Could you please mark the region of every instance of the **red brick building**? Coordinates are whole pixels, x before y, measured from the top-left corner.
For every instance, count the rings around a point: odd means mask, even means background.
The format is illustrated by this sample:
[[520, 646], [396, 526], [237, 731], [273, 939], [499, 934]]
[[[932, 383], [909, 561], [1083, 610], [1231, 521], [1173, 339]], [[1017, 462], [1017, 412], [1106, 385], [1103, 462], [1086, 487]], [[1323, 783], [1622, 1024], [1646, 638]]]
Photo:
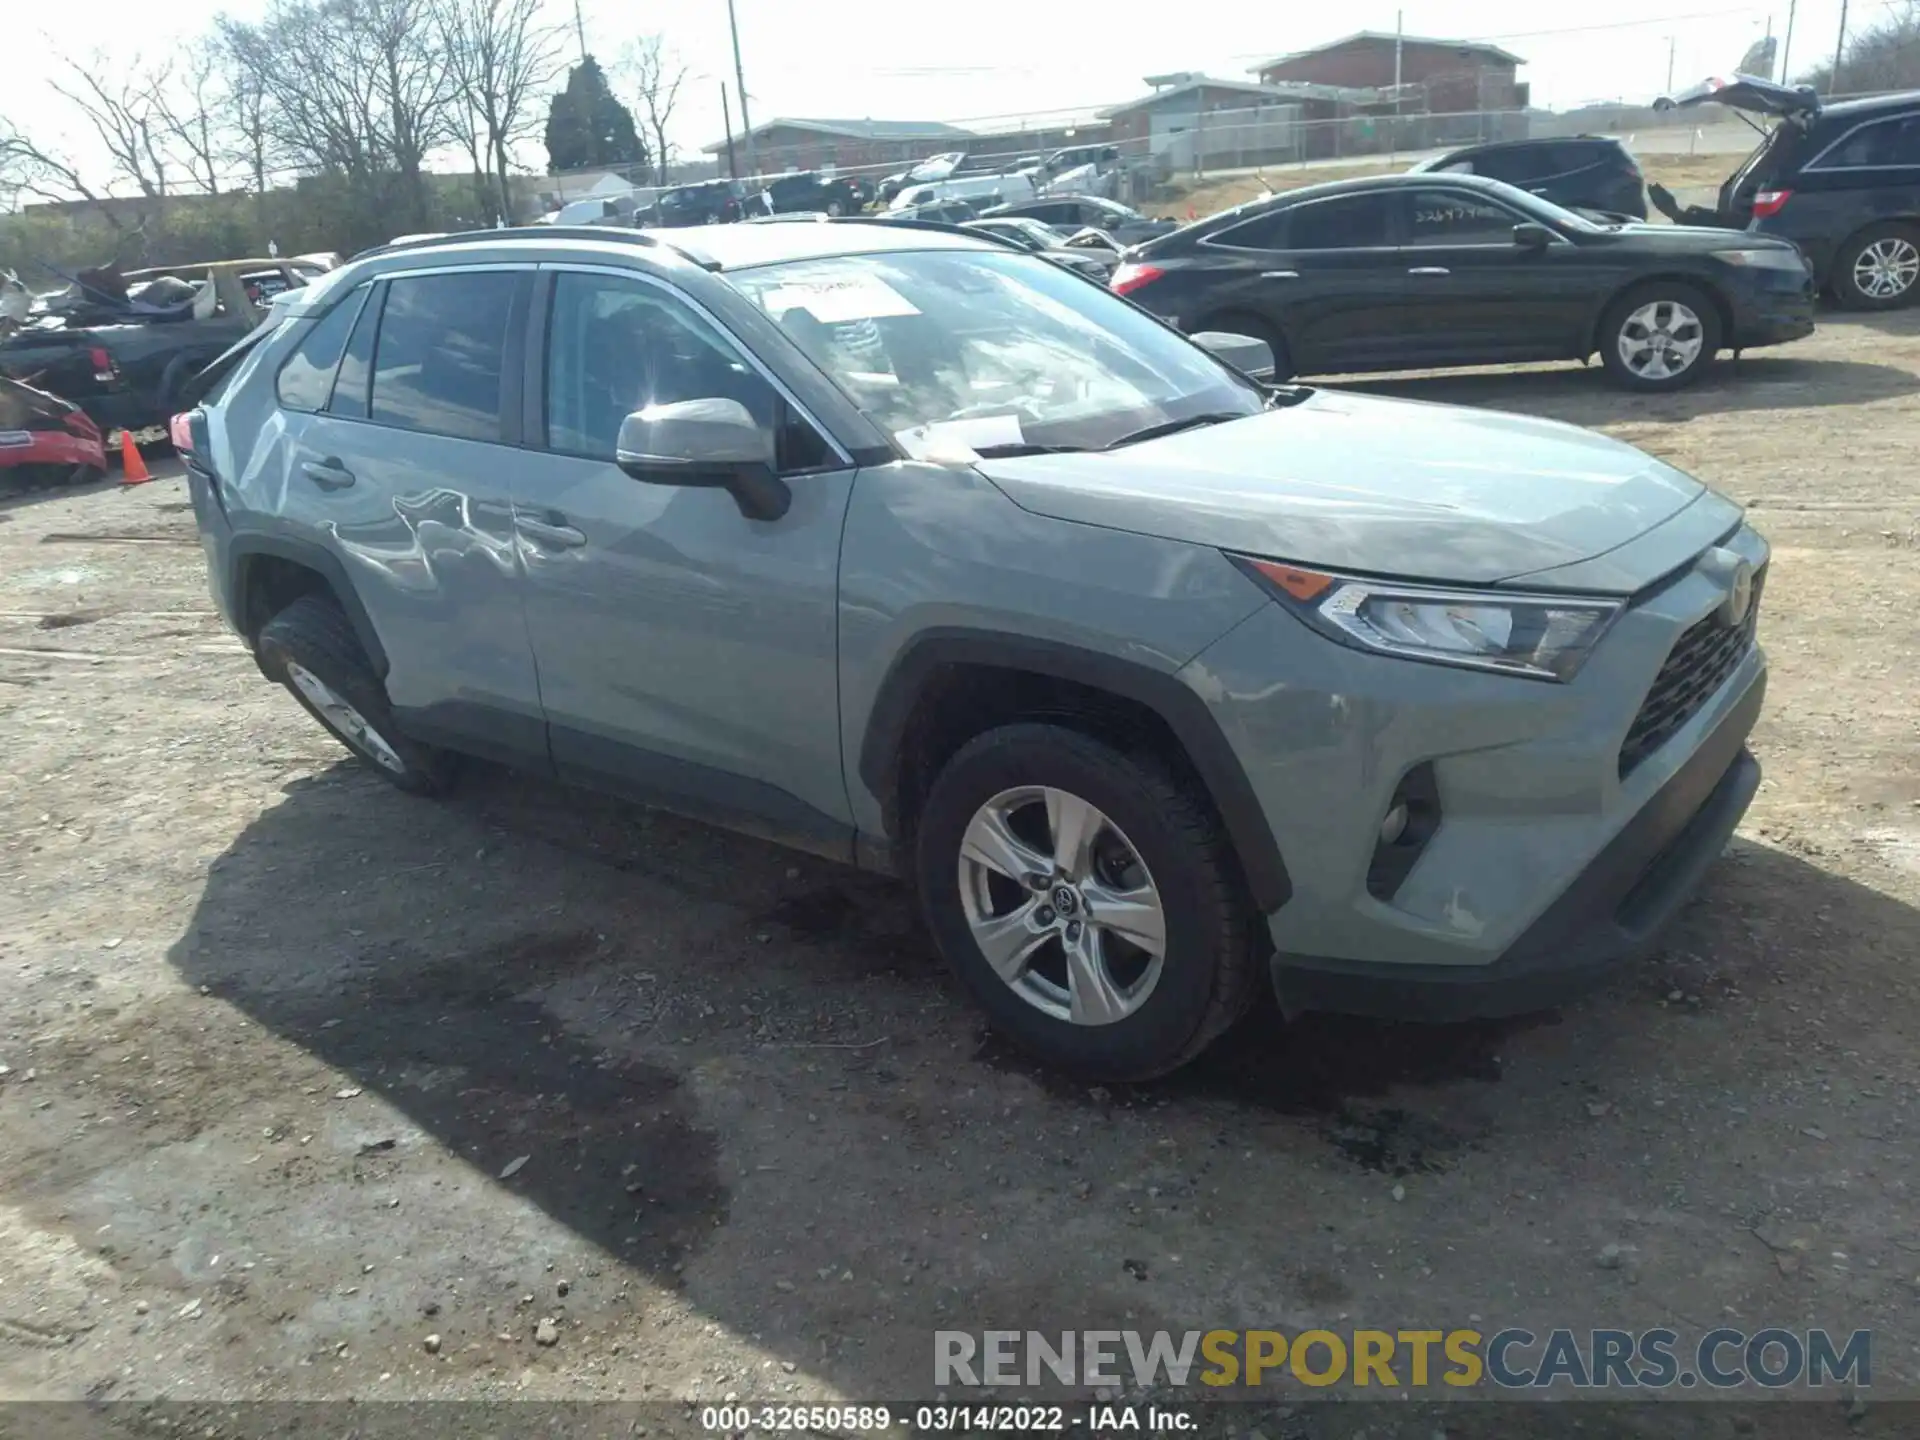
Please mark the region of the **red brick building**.
[[1379, 32], [1361, 32], [1341, 40], [1271, 60], [1249, 70], [1265, 85], [1297, 83], [1387, 91], [1396, 84], [1396, 47], [1399, 51], [1398, 82], [1403, 87], [1418, 87], [1401, 96], [1401, 113], [1444, 114], [1523, 110], [1528, 104], [1528, 86], [1515, 80], [1517, 68], [1524, 60], [1492, 44], [1402, 36]]

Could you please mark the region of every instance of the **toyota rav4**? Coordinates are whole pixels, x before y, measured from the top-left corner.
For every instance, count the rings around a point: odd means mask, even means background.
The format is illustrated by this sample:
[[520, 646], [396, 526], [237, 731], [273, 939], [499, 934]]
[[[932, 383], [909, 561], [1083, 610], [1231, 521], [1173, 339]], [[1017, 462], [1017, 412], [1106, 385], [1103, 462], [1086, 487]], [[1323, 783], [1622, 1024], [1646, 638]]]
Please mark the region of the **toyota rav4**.
[[226, 358], [181, 434], [216, 600], [270, 678], [400, 790], [436, 793], [466, 753], [716, 820], [909, 881], [935, 943], [997, 1025], [1053, 1063], [1098, 1077], [1150, 1077], [1194, 1057], [1270, 980], [1282, 1007], [1449, 1019], [1541, 1007], [1649, 944], [1722, 848], [1759, 782], [1747, 745], [1766, 677], [1754, 627], [1769, 552], [1734, 504], [1672, 467], [1613, 439], [1535, 419], [1255, 382], [1257, 342], [1188, 336], [1045, 260], [954, 230], [835, 222], [643, 232], [547, 229], [442, 237], [372, 252], [306, 288], [278, 324]]

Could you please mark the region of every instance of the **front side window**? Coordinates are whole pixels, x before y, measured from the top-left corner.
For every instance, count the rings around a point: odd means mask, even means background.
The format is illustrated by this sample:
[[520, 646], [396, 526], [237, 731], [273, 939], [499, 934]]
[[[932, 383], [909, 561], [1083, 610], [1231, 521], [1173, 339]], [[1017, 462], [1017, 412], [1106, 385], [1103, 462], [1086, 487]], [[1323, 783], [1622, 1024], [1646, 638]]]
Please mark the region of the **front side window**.
[[1407, 196], [1409, 245], [1448, 246], [1511, 245], [1514, 226], [1522, 221], [1520, 216], [1495, 203], [1458, 190], [1415, 190]]
[[277, 394], [280, 404], [287, 409], [315, 412], [325, 409], [334, 384], [335, 374], [368, 288], [363, 284], [319, 318], [282, 366], [277, 377]]
[[1920, 113], [1890, 118], [1860, 127], [1824, 153], [1810, 169], [1846, 169], [1920, 166]]
[[1300, 205], [1288, 211], [1286, 248], [1293, 250], [1330, 250], [1386, 247], [1391, 244], [1391, 200], [1387, 194], [1375, 193], [1342, 197]]
[[778, 264], [736, 272], [729, 277], [842, 390], [911, 454], [930, 454], [936, 443], [950, 441], [977, 450], [1038, 445], [1093, 449], [1148, 426], [1218, 414], [1253, 414], [1264, 405], [1261, 392], [1159, 322], [1039, 257], [983, 250], [930, 250], [860, 255]]
[[548, 342], [546, 392], [546, 444], [552, 451], [612, 462], [622, 421], [632, 412], [681, 401], [721, 398], [739, 401], [759, 424], [775, 432], [779, 467], [784, 472], [816, 468], [828, 462], [829, 448], [803, 419], [791, 414], [777, 390], [712, 323], [673, 293], [645, 281], [607, 275], [562, 272], [555, 279]]
[[472, 440], [497, 441], [501, 438], [502, 381], [509, 311], [519, 276], [508, 272], [472, 271], [396, 278], [390, 282], [376, 344], [370, 410], [372, 420], [407, 429]]

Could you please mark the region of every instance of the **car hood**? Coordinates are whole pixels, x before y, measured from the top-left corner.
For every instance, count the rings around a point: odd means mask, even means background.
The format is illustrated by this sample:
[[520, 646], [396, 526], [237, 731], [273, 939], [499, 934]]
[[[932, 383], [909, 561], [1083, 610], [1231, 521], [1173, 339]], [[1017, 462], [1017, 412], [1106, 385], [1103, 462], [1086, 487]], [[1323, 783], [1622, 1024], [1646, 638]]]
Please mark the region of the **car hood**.
[[1817, 115], [1821, 107], [1817, 93], [1810, 87], [1787, 87], [1760, 77], [1737, 74], [1729, 78], [1710, 78], [1673, 96], [1663, 96], [1655, 101], [1655, 110], [1692, 107], [1705, 103], [1716, 103], [1740, 110], [1780, 117]]
[[[1737, 521], [1737, 509], [1719, 501], [1700, 517], [1712, 532], [1697, 540], [1666, 525], [1710, 492], [1690, 476], [1628, 445], [1570, 425], [1518, 415], [1321, 390], [1278, 410], [1108, 452], [982, 459], [978, 465], [1018, 506], [1037, 514], [1331, 569], [1457, 584], [1490, 584], [1557, 569], [1568, 578], [1539, 577], [1552, 584], [1633, 592], [1671, 570]], [[1659, 545], [1631, 544], [1665, 525], [1668, 538]], [[1612, 551], [1629, 558], [1604, 565], [1582, 564]]]

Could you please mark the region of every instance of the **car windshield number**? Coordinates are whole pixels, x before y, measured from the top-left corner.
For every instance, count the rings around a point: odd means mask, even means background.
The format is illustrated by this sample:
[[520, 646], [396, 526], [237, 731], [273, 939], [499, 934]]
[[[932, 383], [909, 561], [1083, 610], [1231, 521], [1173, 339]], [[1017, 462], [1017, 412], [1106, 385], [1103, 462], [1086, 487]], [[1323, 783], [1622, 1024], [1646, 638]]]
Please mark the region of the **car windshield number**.
[[884, 280], [865, 275], [846, 275], [785, 284], [765, 294], [764, 309], [776, 316], [789, 309], [804, 309], [823, 324], [839, 324], [873, 319], [919, 315], [921, 311]]

